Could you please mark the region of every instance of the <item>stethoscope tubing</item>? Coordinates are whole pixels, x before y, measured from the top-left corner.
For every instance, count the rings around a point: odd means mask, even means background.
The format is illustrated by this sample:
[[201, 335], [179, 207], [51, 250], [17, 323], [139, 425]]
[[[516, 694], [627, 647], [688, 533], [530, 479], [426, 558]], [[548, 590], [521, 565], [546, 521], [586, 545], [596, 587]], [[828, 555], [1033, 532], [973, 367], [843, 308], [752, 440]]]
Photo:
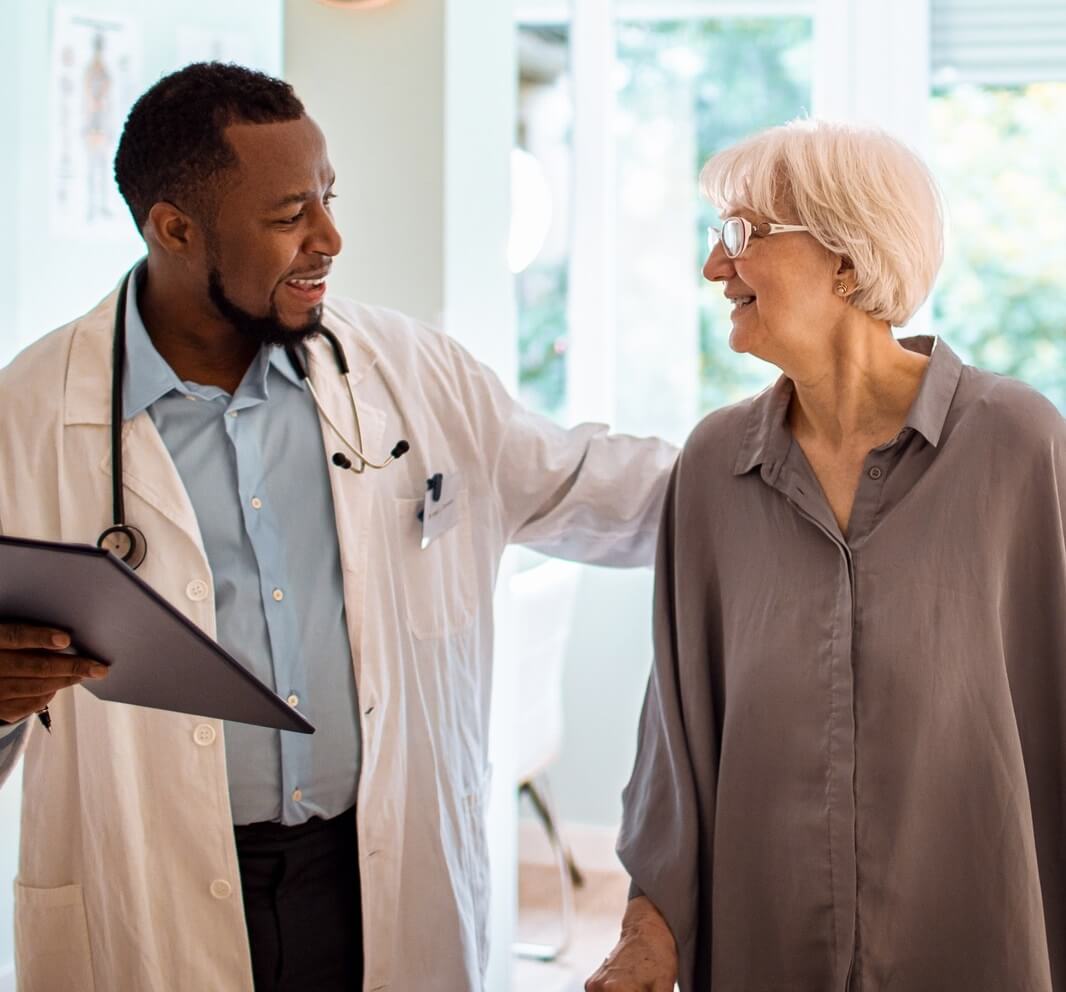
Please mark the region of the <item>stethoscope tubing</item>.
[[[123, 387], [126, 357], [125, 327], [129, 284], [141, 263], [139, 262], [126, 273], [119, 288], [113, 330], [111, 408], [112, 497], [113, 524], [100, 535], [96, 545], [112, 551], [135, 570], [147, 556], [147, 541], [141, 531], [125, 522], [124, 502], [122, 437], [123, 423]], [[357, 467], [345, 458], [334, 455], [334, 464], [360, 474], [368, 467], [381, 470], [410, 450], [407, 441], [399, 441], [387, 459], [381, 463], [372, 462], [362, 452], [362, 435], [357, 405], [349, 376], [349, 367], [344, 349], [336, 335], [322, 326], [319, 331], [330, 343], [338, 369], [347, 386], [356, 434], [354, 443], [344, 435], [324, 408], [310, 379], [305, 359], [293, 345], [286, 345], [286, 351], [299, 377], [307, 386], [317, 411], [339, 440], [360, 461]]]

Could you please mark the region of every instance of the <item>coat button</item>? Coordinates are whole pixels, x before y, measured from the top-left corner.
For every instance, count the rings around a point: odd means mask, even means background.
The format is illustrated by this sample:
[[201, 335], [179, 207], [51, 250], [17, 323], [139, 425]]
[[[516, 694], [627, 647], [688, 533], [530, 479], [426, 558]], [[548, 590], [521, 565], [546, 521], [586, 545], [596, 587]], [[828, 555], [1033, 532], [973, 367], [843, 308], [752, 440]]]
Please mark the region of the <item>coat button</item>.
[[187, 584], [186, 589], [186, 594], [189, 599], [195, 602], [203, 601], [208, 595], [209, 591], [209, 587], [207, 583], [200, 579], [194, 579]]
[[223, 879], [216, 879], [210, 883], [210, 892], [213, 897], [220, 900], [229, 898], [232, 893], [232, 887], [230, 883]]
[[193, 737], [196, 744], [203, 747], [207, 747], [214, 743], [217, 735], [215, 730], [210, 724], [200, 724], [195, 728]]
[[883, 470], [878, 466], [874, 466], [869, 469], [868, 474], [869, 478], [875, 481], [880, 480], [883, 475]]

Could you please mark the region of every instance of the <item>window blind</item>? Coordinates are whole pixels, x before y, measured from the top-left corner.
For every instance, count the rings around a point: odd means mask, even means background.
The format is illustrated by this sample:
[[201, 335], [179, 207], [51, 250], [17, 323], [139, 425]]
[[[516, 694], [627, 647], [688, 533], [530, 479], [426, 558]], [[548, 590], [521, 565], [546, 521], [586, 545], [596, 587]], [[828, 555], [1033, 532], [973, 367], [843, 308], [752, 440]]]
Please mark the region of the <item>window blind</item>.
[[930, 17], [931, 67], [934, 86], [961, 83], [992, 85], [1017, 85], [1045, 81], [1066, 81], [1066, 0], [931, 0]]

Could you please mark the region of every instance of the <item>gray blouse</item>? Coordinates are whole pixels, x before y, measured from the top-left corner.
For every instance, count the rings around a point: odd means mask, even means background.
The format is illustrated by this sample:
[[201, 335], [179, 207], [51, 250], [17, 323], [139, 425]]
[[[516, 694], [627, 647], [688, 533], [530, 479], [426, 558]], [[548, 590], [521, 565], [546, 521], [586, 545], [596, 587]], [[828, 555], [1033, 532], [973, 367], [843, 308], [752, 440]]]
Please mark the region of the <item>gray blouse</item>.
[[932, 356], [915, 402], [898, 437], [868, 454], [845, 538], [785, 420], [793, 386], [786, 377], [757, 397], [711, 414], [693, 432], [673, 472], [660, 538], [655, 599], [655, 659], [641, 719], [638, 756], [626, 794], [619, 854], [633, 882], [663, 913], [679, 944], [682, 992], [1033, 992], [1066, 989], [1066, 424], [1051, 404], [1019, 382], [964, 366], [942, 340], [914, 337], [900, 343]]

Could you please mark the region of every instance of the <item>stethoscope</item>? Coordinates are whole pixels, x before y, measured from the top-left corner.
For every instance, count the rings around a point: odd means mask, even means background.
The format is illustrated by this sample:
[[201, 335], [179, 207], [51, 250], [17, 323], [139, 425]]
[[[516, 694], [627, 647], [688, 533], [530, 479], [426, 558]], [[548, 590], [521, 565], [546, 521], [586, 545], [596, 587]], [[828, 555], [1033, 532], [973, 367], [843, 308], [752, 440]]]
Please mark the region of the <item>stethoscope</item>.
[[[119, 290], [113, 332], [111, 420], [113, 525], [102, 532], [97, 541], [97, 546], [113, 553], [133, 569], [137, 569], [147, 556], [147, 541], [142, 531], [125, 522], [123, 485], [122, 438], [123, 410], [123, 382], [126, 351], [125, 333], [126, 301], [129, 283], [140, 263], [125, 275]], [[379, 464], [370, 460], [361, 450], [363, 442], [359, 417], [345, 352], [337, 337], [323, 326], [318, 331], [331, 345], [339, 372], [346, 381], [356, 435], [355, 443], [346, 438], [324, 409], [309, 377], [305, 361], [295, 346], [287, 344], [286, 352], [301, 381], [306, 384], [318, 413], [340, 441], [358, 460], [356, 465], [342, 452], [333, 453], [332, 463], [340, 468], [360, 474], [368, 467], [377, 470], [383, 469], [406, 453], [411, 448], [407, 440], [398, 440], [388, 458]]]

